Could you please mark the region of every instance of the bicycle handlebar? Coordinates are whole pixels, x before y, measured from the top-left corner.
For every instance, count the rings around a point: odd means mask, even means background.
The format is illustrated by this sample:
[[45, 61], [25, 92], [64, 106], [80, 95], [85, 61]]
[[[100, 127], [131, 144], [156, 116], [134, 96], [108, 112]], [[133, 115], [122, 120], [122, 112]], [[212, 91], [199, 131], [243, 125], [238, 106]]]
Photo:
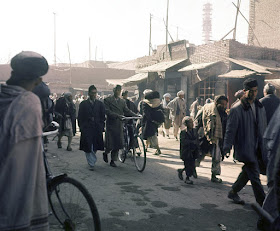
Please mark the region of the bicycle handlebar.
[[141, 119], [144, 117], [140, 116], [135, 116], [137, 117], [124, 117], [120, 120], [128, 120], [137, 119]]
[[44, 136], [42, 137], [54, 134], [57, 134], [59, 130], [59, 124], [57, 122], [53, 121], [47, 126], [47, 128], [51, 126], [54, 128], [57, 128], [55, 130], [51, 131], [49, 131], [43, 132], [42, 136]]

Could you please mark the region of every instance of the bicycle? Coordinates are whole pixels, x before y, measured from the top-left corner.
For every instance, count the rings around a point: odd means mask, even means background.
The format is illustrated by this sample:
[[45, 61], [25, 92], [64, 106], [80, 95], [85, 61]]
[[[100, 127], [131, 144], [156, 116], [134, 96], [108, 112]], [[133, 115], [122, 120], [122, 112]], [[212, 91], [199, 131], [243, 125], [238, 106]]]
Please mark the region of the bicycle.
[[[53, 214], [60, 224], [63, 229], [69, 231], [79, 230], [84, 230], [101, 231], [101, 226], [100, 219], [98, 211], [94, 201], [91, 195], [88, 191], [83, 184], [76, 180], [67, 176], [67, 174], [62, 174], [54, 176], [51, 172], [44, 149], [43, 150], [44, 162], [46, 171], [47, 187], [48, 198], [51, 209]], [[54, 130], [42, 133], [44, 137], [51, 135], [57, 134], [59, 125], [53, 121], [50, 126]], [[50, 226], [54, 221], [50, 219]]]
[[[136, 168], [139, 172], [143, 172], [146, 166], [146, 151], [143, 139], [142, 138], [138, 133], [138, 131], [136, 128], [135, 122], [131, 123], [133, 124], [128, 124], [127, 121], [131, 120], [140, 119], [143, 117], [125, 117], [121, 120], [124, 122], [123, 125], [124, 141], [124, 145], [123, 149], [119, 151], [118, 156], [119, 160], [123, 163], [124, 163], [128, 155], [130, 154], [133, 159]], [[130, 140], [129, 132], [129, 127], [131, 130], [132, 135], [133, 133], [133, 140]]]

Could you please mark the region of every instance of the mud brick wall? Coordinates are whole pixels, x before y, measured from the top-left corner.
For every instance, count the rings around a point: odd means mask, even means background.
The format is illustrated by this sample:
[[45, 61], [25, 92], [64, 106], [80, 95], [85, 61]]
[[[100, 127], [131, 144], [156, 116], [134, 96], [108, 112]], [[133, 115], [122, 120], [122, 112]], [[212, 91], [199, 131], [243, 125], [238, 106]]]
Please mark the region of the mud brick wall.
[[[280, 49], [280, 45], [279, 41], [280, 35], [280, 16], [279, 12], [280, 6], [280, 0], [250, 0], [250, 14], [249, 21], [250, 19], [250, 24], [253, 29], [249, 28], [248, 40], [248, 44], [251, 45], [259, 46], [259, 42], [261, 47], [266, 47]], [[256, 37], [254, 36], [253, 31], [255, 32]]]
[[229, 48], [230, 57], [234, 58], [238, 58], [257, 59], [262, 59], [280, 61], [280, 50], [269, 48], [265, 48], [254, 46], [242, 44], [233, 40], [231, 40], [230, 43], [230, 50]]

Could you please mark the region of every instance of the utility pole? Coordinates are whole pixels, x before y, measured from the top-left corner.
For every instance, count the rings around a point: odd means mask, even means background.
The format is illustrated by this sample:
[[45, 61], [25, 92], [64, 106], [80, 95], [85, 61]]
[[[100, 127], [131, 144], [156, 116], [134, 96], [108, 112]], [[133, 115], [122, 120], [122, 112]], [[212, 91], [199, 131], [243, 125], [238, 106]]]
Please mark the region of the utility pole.
[[235, 23], [233, 34], [233, 39], [236, 40], [236, 34], [237, 22], [239, 11], [240, 6], [241, 2], [241, 0], [237, 0], [237, 10], [236, 14]]
[[167, 0], [167, 8], [166, 23], [166, 54], [167, 56], [168, 46], [168, 14], [169, 4], [169, 0]]
[[57, 13], [53, 12], [54, 18], [54, 64], [56, 67], [56, 14]]
[[180, 40], [178, 38], [178, 30], [179, 30], [177, 25], [177, 36], [176, 41]]
[[149, 42], [149, 57], [151, 54], [151, 52], [150, 52], [152, 48], [151, 42], [151, 38], [152, 26], [151, 27], [152, 14], [150, 14], [150, 29]]
[[97, 61], [97, 47], [96, 45], [95, 54], [95, 61]]
[[69, 57], [70, 71], [70, 87], [72, 84], [72, 70], [71, 61], [70, 50], [69, 45], [67, 42], [68, 52]]
[[91, 59], [91, 40], [89, 36], [89, 62]]

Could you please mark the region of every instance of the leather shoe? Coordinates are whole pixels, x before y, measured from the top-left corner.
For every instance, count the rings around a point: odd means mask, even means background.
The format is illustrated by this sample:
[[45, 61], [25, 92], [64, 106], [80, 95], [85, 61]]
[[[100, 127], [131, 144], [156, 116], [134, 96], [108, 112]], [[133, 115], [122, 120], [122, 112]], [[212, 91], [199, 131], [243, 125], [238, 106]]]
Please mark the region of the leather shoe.
[[189, 179], [186, 179], [185, 182], [187, 184], [193, 184], [193, 181]]
[[242, 201], [238, 194], [234, 192], [231, 190], [228, 194], [228, 198], [233, 200], [234, 203], [244, 205], [245, 203], [243, 199]]
[[218, 183], [222, 183], [222, 179], [215, 177], [217, 176], [212, 176], [211, 178], [211, 182]]
[[183, 174], [182, 176], [183, 170], [181, 169], [177, 169], [178, 174], [178, 178], [181, 180], [183, 180]]
[[114, 162], [115, 161], [111, 161], [110, 164], [110, 166], [114, 167], [118, 167], [117, 166]]
[[106, 153], [103, 153], [103, 159], [107, 164], [108, 162], [108, 157]]
[[61, 142], [57, 142], [57, 144], [58, 148], [62, 148], [62, 143]]
[[72, 151], [72, 148], [69, 146], [67, 146], [67, 151]]

